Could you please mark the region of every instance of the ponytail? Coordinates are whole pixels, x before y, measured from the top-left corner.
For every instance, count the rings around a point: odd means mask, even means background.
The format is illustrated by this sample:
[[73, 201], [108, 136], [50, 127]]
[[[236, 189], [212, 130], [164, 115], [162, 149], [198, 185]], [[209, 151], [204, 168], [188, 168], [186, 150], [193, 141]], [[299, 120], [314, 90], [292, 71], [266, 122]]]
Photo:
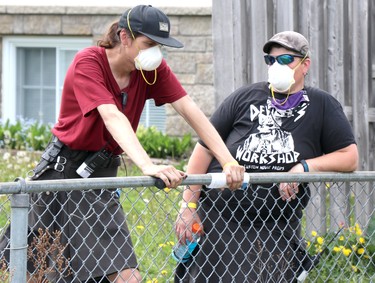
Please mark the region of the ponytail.
[[[101, 47], [108, 49], [114, 48], [116, 46], [121, 42], [119, 34], [122, 29], [119, 27], [119, 23], [118, 22], [114, 22], [110, 27], [106, 33], [103, 38], [97, 41], [97, 45]], [[125, 28], [124, 27], [125, 33], [126, 31], [127, 36], [132, 38], [132, 34], [129, 29]], [[141, 33], [135, 32], [133, 34], [136, 39], [140, 34]]]
[[120, 40], [118, 32], [119, 32], [118, 23], [119, 22], [114, 22], [110, 27], [106, 33], [103, 38], [97, 41], [97, 45], [104, 48], [109, 49], [113, 48], [120, 43]]

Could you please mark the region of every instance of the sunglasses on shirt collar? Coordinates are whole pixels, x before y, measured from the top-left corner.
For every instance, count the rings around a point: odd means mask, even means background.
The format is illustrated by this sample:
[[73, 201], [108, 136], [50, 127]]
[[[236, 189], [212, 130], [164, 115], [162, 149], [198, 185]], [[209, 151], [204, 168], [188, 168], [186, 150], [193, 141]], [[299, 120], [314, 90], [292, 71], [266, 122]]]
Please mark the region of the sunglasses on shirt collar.
[[305, 58], [305, 56], [301, 55], [284, 54], [276, 56], [273, 56], [268, 54], [264, 56], [265, 63], [270, 66], [274, 64], [276, 61], [281, 65], [287, 65], [293, 62], [295, 57], [301, 58]]

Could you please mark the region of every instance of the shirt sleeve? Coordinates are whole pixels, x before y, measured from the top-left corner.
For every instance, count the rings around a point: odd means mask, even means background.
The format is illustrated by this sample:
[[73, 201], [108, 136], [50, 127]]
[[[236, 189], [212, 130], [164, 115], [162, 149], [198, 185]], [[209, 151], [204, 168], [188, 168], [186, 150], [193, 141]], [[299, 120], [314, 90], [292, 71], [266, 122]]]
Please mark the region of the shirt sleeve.
[[323, 114], [323, 125], [321, 138], [322, 148], [323, 152], [327, 154], [356, 143], [352, 128], [346, 116], [340, 103], [331, 95], [327, 95], [327, 98], [325, 102]]
[[[157, 79], [154, 85], [150, 86], [149, 89], [150, 93], [149, 98], [154, 99], [156, 106], [160, 106], [166, 103], [173, 103], [187, 94], [175, 75], [167, 64], [164, 58], [161, 64], [157, 70]], [[154, 80], [155, 72], [151, 71], [152, 72], [147, 72], [146, 76], [148, 80], [152, 82]]]
[[96, 56], [86, 56], [78, 57], [72, 67], [73, 77], [73, 89], [79, 105], [84, 116], [87, 116], [89, 113], [100, 105], [105, 104], [116, 104], [112, 94], [107, 88], [105, 80], [105, 71], [102, 64], [101, 65]]

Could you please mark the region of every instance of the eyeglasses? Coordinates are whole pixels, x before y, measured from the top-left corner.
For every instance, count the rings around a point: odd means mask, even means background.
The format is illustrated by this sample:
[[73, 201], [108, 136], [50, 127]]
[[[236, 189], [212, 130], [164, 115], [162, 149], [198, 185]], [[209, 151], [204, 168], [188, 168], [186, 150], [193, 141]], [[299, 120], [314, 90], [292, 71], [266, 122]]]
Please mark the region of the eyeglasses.
[[287, 54], [283, 54], [278, 56], [266, 55], [264, 57], [265, 63], [268, 65], [273, 65], [276, 61], [280, 64], [283, 65], [287, 65], [293, 62], [294, 61], [294, 57], [303, 58], [306, 56], [298, 55]]

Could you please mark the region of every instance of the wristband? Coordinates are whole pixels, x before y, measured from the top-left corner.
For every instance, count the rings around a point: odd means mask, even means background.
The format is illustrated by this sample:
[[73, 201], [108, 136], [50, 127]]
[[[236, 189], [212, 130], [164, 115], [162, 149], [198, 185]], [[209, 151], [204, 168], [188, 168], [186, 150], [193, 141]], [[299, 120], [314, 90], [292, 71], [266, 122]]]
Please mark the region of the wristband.
[[191, 202], [183, 202], [181, 205], [182, 208], [191, 208], [196, 209], [197, 207], [197, 203]]
[[226, 163], [223, 167], [224, 168], [227, 166], [234, 165], [238, 165], [240, 164], [236, 161], [234, 161]]
[[309, 172], [309, 167], [306, 161], [305, 160], [301, 160], [300, 162], [302, 165], [304, 169], [304, 172]]

